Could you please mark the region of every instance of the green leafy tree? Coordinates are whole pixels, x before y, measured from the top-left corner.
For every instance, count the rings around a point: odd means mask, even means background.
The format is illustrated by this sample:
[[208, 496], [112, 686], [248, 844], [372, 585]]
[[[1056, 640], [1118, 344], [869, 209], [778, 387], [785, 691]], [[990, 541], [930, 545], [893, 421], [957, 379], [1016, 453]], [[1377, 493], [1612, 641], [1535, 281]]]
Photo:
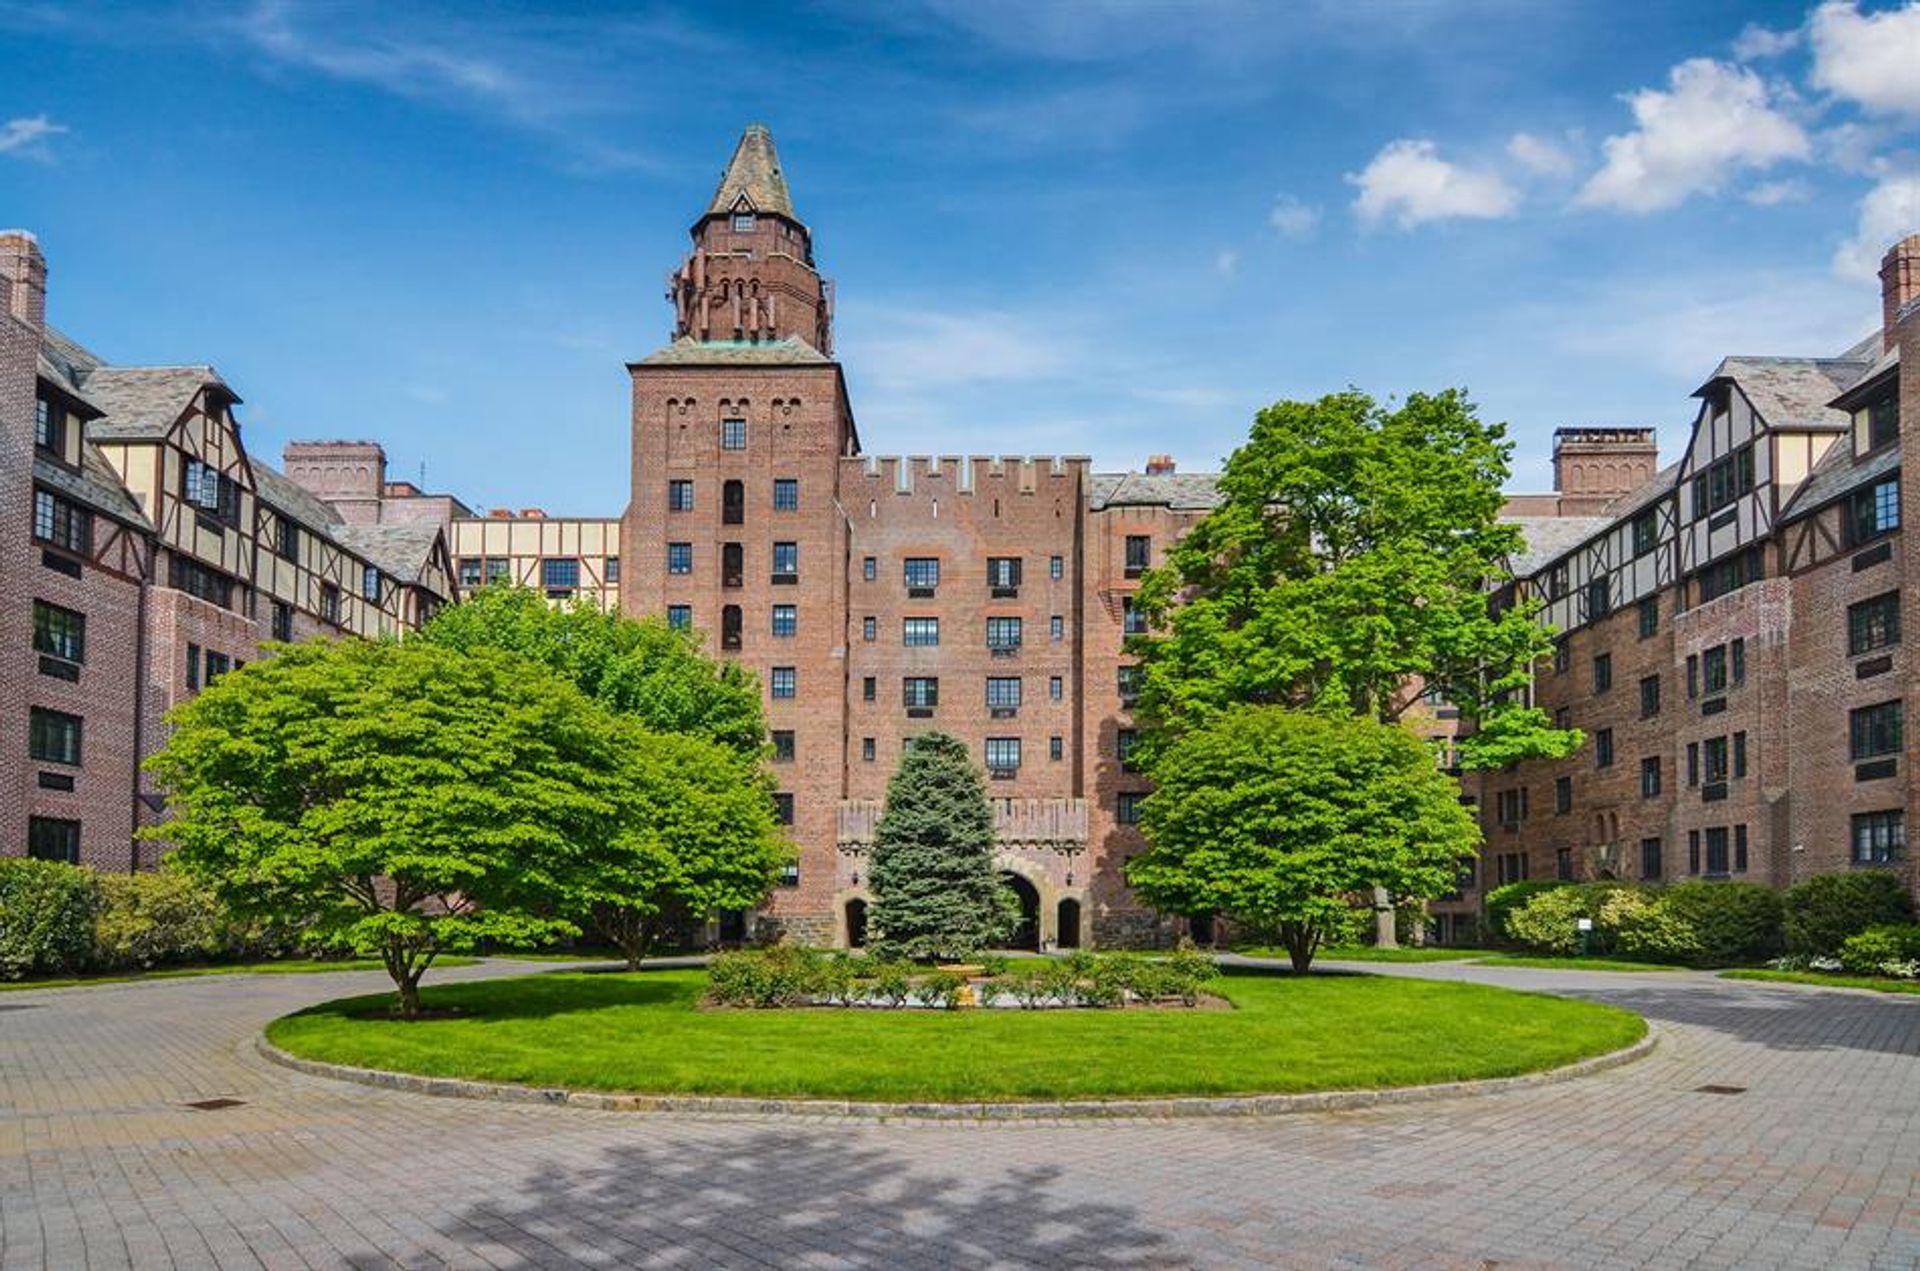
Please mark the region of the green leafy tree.
[[1152, 905], [1176, 912], [1222, 912], [1251, 929], [1277, 935], [1297, 972], [1306, 972], [1320, 946], [1346, 923], [1355, 897], [1382, 887], [1397, 896], [1425, 900], [1451, 891], [1481, 840], [1475, 817], [1459, 802], [1458, 784], [1439, 769], [1424, 742], [1398, 726], [1271, 707], [1246, 707], [1220, 713], [1171, 741], [1151, 768], [1157, 789], [1144, 801], [1142, 824], [1152, 848], [1129, 863], [1127, 878]]
[[636, 968], [665, 933], [718, 910], [751, 908], [761, 903], [793, 854], [775, 819], [769, 779], [756, 761], [703, 737], [651, 733], [631, 726], [622, 751], [622, 830], [597, 868], [581, 876], [579, 893], [570, 898], [569, 911], [585, 914], [593, 929], [620, 948], [630, 967]]
[[573, 682], [583, 693], [618, 714], [630, 716], [656, 732], [693, 734], [716, 741], [758, 758], [766, 742], [759, 687], [750, 672], [734, 663], [712, 660], [702, 654], [696, 634], [671, 628], [658, 619], [639, 620], [601, 611], [584, 601], [556, 608], [536, 591], [517, 587], [485, 587], [463, 603], [442, 609], [419, 635], [428, 642], [460, 650], [493, 648], [542, 664]]
[[1550, 651], [1550, 633], [1527, 606], [1497, 608], [1493, 595], [1524, 545], [1519, 528], [1499, 520], [1511, 448], [1502, 425], [1481, 424], [1465, 395], [1451, 391], [1414, 395], [1395, 409], [1353, 390], [1310, 402], [1282, 401], [1259, 412], [1249, 440], [1231, 455], [1219, 480], [1222, 503], [1194, 526], [1143, 581], [1138, 599], [1157, 633], [1133, 641], [1145, 669], [1139, 709], [1150, 724], [1146, 755], [1180, 731], [1244, 704], [1281, 706], [1392, 722], [1412, 707], [1423, 687], [1443, 694], [1477, 727], [1461, 748], [1468, 767], [1498, 767], [1526, 758], [1565, 758], [1583, 739], [1520, 700], [1533, 665]]
[[418, 1017], [420, 979], [438, 954], [491, 940], [520, 944], [574, 934], [574, 924], [549, 916], [551, 897], [570, 893], [621, 831], [622, 729], [564, 679], [496, 650], [461, 652], [425, 641], [398, 644], [345, 640], [282, 647], [276, 656], [231, 673], [170, 714], [174, 735], [148, 766], [167, 791], [173, 819], [148, 834], [177, 843], [175, 861], [207, 881], [223, 903], [242, 915], [308, 920], [316, 936], [381, 958], [398, 991], [403, 1016]]
[[885, 807], [876, 832], [869, 869], [872, 900], [868, 923], [876, 953], [920, 959], [963, 957], [1006, 940], [1019, 922], [1018, 904], [993, 866], [994, 821], [981, 776], [960, 739], [943, 733], [926, 733], [912, 739], [888, 788]]

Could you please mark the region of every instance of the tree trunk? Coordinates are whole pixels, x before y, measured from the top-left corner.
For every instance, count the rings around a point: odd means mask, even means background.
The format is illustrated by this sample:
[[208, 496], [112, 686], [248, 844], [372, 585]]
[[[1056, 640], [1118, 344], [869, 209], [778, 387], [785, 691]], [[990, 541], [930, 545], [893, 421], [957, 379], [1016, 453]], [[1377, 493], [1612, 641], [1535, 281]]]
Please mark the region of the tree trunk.
[[1303, 975], [1308, 973], [1318, 945], [1318, 932], [1308, 924], [1292, 923], [1283, 923], [1281, 927], [1282, 942], [1288, 951], [1292, 971], [1296, 974]]
[[417, 1020], [421, 1012], [420, 998], [418, 986], [419, 972], [412, 972], [398, 980], [402, 1018], [411, 1021]]

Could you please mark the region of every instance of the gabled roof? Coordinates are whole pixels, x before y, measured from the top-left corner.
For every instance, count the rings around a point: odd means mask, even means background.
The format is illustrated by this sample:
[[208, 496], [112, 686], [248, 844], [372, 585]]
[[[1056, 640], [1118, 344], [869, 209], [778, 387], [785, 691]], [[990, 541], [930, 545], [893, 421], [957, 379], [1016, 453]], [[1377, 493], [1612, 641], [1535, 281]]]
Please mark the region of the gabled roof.
[[1661, 469], [1638, 487], [1617, 497], [1606, 505], [1604, 512], [1609, 517], [1618, 519], [1637, 513], [1673, 491], [1684, 461], [1677, 461]]
[[770, 132], [763, 123], [750, 123], [746, 128], [723, 175], [708, 209], [708, 215], [726, 214], [735, 210], [743, 197], [755, 212], [781, 215], [797, 220]]
[[103, 411], [103, 417], [87, 424], [88, 437], [97, 440], [161, 440], [202, 390], [212, 384], [237, 400], [211, 366], [159, 367], [102, 367], [86, 373], [80, 383], [84, 398]]
[[332, 533], [344, 522], [334, 508], [266, 463], [256, 459], [251, 462], [257, 495], [276, 511], [310, 528]]
[[1777, 429], [1843, 430], [1849, 425], [1846, 414], [1829, 408], [1829, 403], [1860, 379], [1872, 365], [1872, 357], [1843, 358], [1728, 357], [1719, 365], [1708, 383], [1729, 380], [1734, 381], [1768, 426]]
[[340, 543], [404, 583], [420, 582], [443, 530], [439, 522], [421, 521], [363, 525], [335, 525], [328, 531]]
[[1549, 517], [1502, 517], [1503, 522], [1519, 526], [1525, 541], [1525, 549], [1509, 563], [1515, 577], [1531, 576], [1593, 537], [1616, 525], [1618, 521], [1616, 516], [1553, 516]]
[[40, 455], [35, 455], [33, 473], [35, 482], [76, 501], [101, 514], [151, 533], [154, 527], [131, 494], [123, 486], [117, 473], [92, 444], [82, 441], [82, 470], [75, 472]]
[[1901, 446], [1889, 444], [1864, 456], [1856, 457], [1850, 439], [1843, 438], [1834, 442], [1782, 511], [1778, 521], [1783, 524], [1804, 518], [1858, 487], [1878, 479], [1901, 467]]
[[776, 341], [698, 341], [683, 336], [668, 346], [648, 355], [632, 365], [758, 365], [831, 364], [831, 360], [803, 340], [791, 337]]
[[1161, 506], [1176, 510], [1210, 510], [1223, 502], [1218, 487], [1218, 474], [1187, 474], [1147, 475], [1130, 473], [1092, 474], [1090, 481], [1089, 499], [1091, 509], [1096, 511], [1113, 506]]

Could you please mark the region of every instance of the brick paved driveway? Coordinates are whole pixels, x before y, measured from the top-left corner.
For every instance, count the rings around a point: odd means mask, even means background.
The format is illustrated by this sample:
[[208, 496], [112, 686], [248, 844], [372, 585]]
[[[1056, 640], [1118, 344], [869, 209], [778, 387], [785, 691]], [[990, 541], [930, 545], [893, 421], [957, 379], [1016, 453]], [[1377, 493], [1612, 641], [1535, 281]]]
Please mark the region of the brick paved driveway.
[[[973, 1125], [677, 1118], [475, 1103], [379, 1091], [292, 1074], [255, 1057], [250, 1038], [268, 1018], [310, 1001], [380, 985], [377, 975], [221, 977], [0, 995], [0, 1265], [11, 1266], [1017, 1266], [1527, 1266], [1920, 1267], [1920, 999], [1726, 982], [1692, 974], [1602, 975], [1426, 965], [1396, 972], [1592, 994], [1662, 1021], [1664, 1040], [1652, 1058], [1590, 1079], [1529, 1091], [1396, 1109], [1263, 1120]], [[245, 1102], [216, 1112], [182, 1106], [216, 1096]], [[1745, 1086], [1743, 1095], [1694, 1093], [1703, 1084]], [[502, 972], [498, 965], [445, 972], [445, 979]]]

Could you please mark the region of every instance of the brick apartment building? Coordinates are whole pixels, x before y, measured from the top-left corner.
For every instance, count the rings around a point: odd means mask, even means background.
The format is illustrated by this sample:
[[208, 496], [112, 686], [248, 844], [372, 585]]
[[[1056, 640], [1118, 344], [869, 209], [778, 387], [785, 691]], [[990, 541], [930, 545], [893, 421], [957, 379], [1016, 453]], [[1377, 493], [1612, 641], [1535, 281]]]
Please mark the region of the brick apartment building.
[[[1144, 473], [1096, 474], [1085, 457], [866, 455], [832, 342], [832, 298], [765, 128], [749, 126], [668, 285], [673, 339], [631, 365], [631, 500], [620, 518], [551, 518], [535, 508], [477, 516], [456, 499], [388, 480], [375, 442], [296, 443], [285, 450], [285, 477], [246, 455], [230, 412], [237, 399], [209, 368], [111, 368], [44, 327], [44, 269], [29, 237], [0, 236], [11, 316], [0, 324], [5, 516], [37, 528], [0, 557], [0, 633], [35, 651], [0, 679], [0, 787], [27, 795], [0, 817], [0, 844], [125, 868], [127, 830], [153, 810], [133, 765], [161, 736], [160, 712], [206, 676], [206, 649], [242, 659], [273, 632], [402, 630], [458, 592], [503, 580], [698, 630], [710, 650], [755, 669], [765, 694], [782, 813], [801, 854], [760, 915], [724, 915], [720, 936], [779, 931], [841, 945], [863, 939], [867, 856], [885, 787], [908, 737], [934, 727], [964, 738], [990, 778], [1002, 868], [1023, 896], [1028, 944], [1137, 943], [1210, 928], [1207, 917], [1152, 914], [1123, 883], [1145, 780], [1129, 769], [1131, 685], [1123, 647], [1140, 574], [1215, 503], [1214, 480], [1153, 459]], [[1512, 496], [1530, 545], [1501, 601], [1537, 597], [1563, 637], [1536, 699], [1591, 740], [1573, 759], [1465, 779], [1488, 830], [1486, 858], [1458, 895], [1433, 905], [1439, 939], [1468, 938], [1484, 888], [1517, 877], [1742, 877], [1774, 883], [1858, 865], [1905, 869], [1901, 627], [1902, 583], [1899, 376], [1920, 374], [1920, 237], [1889, 254], [1882, 331], [1834, 359], [1729, 358], [1700, 391], [1699, 417], [1683, 461], [1660, 471], [1652, 429], [1562, 429], [1556, 436], [1554, 494]], [[27, 706], [85, 720], [84, 764], [59, 763], [61, 725], [26, 722]], [[1437, 701], [1414, 727], [1444, 744], [1456, 725]], [[85, 659], [66, 657], [66, 612], [86, 618]], [[92, 536], [73, 544], [66, 504], [86, 514]], [[62, 426], [26, 430], [36, 397]]]

